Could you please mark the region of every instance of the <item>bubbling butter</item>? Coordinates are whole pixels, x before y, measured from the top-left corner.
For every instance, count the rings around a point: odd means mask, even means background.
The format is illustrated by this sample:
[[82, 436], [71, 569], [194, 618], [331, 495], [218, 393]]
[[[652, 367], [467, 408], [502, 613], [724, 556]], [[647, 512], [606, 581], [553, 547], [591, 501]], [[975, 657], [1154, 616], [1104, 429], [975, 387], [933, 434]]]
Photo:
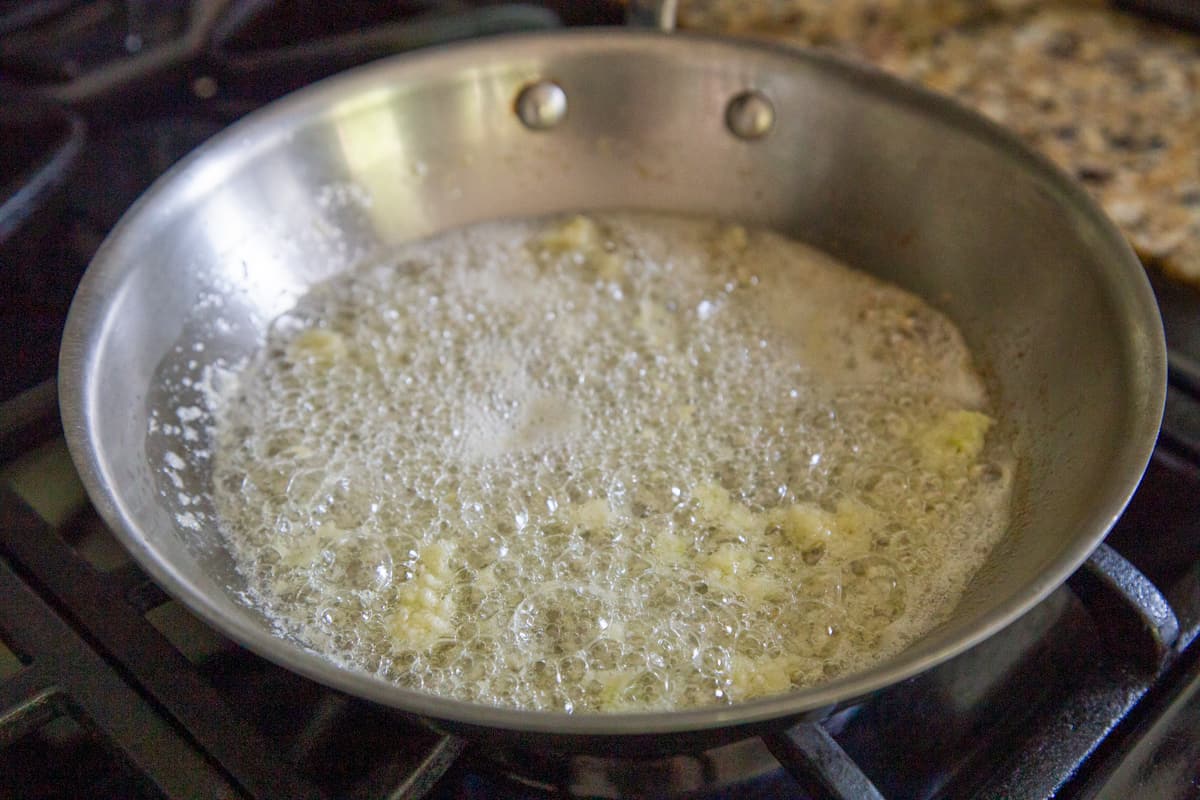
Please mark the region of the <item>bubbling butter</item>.
[[402, 686], [482, 704], [579, 712], [664, 709], [733, 702], [815, 684], [869, 666], [898, 652], [946, 617], [1008, 524], [1012, 457], [992, 432], [989, 400], [958, 330], [923, 301], [774, 233], [706, 220], [640, 212], [481, 224], [399, 247], [387, 260], [362, 266], [316, 287], [270, 329], [266, 345], [241, 374], [235, 394], [219, 410], [213, 486], [223, 533], [254, 600], [291, 636], [346, 667], [375, 673]]

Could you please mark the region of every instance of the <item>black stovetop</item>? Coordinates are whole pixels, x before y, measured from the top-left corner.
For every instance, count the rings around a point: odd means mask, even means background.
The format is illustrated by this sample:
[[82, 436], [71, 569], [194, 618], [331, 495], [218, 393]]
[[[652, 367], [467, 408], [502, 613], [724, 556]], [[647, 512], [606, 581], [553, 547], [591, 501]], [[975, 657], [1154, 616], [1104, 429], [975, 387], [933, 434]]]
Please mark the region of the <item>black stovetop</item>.
[[621, 8], [613, 3], [360, 2], [0, 0], [0, 365], [0, 797], [519, 798], [553, 795], [614, 796], [619, 793], [762, 798], [863, 793], [869, 780], [884, 797], [1200, 797], [1200, 394], [1200, 295], [1153, 275], [1171, 347], [1171, 382], [1163, 434], [1142, 486], [1105, 545], [1084, 570], [1023, 619], [968, 653], [815, 726], [801, 726], [766, 744], [755, 739], [725, 750], [640, 762], [607, 762], [596, 754], [571, 759], [508, 753], [436, 733], [264, 662], [202, 625], [154, 586], [123, 553], [84, 498], [61, 444], [53, 384], [59, 336], [73, 289], [99, 242], [135, 197], [176, 159], [247, 111], [312, 80], [387, 53], [487, 33], [619, 20]]

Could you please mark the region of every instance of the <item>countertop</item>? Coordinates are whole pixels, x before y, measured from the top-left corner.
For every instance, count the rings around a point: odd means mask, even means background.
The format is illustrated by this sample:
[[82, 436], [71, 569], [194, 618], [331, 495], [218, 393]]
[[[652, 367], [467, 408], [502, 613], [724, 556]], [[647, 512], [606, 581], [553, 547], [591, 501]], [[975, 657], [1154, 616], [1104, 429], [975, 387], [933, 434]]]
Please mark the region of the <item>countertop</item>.
[[1090, 188], [1145, 262], [1176, 278], [1200, 287], [1200, 37], [1116, 10], [1099, 0], [720, 0], [682, 0], [680, 14], [681, 27], [768, 38], [828, 48], [948, 94], [1015, 131]]

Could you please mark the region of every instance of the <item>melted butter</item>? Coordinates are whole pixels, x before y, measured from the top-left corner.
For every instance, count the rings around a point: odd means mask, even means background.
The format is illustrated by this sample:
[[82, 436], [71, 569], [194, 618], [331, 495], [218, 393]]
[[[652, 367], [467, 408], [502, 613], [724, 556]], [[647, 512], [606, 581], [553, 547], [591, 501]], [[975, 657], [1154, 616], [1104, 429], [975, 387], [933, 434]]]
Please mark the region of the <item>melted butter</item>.
[[257, 602], [292, 636], [341, 664], [381, 675], [401, 685], [475, 702], [576, 712], [678, 707], [731, 702], [817, 683], [888, 658], [945, 618], [1007, 524], [1012, 469], [989, 434], [988, 397], [953, 324], [918, 299], [775, 234], [702, 220], [639, 213], [483, 224], [402, 247], [386, 262], [366, 266], [317, 287], [279, 321], [219, 416], [214, 488], [224, 533]]

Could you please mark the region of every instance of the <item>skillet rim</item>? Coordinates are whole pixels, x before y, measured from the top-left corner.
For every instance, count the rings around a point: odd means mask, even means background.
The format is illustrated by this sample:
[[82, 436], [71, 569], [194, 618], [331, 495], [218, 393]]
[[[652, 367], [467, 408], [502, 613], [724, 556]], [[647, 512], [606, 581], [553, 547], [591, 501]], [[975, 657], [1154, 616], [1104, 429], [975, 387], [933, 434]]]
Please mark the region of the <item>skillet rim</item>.
[[[445, 47], [390, 57], [327, 78], [260, 108], [207, 141], [162, 175], [127, 211], [102, 244], [81, 281], [67, 319], [59, 362], [60, 407], [68, 447], [90, 498], [107, 525], [155, 581], [208, 624], [264, 658], [333, 688], [425, 718], [536, 735], [597, 737], [682, 733], [811, 717], [921, 673], [986, 640], [1042, 601], [1086, 560], [1116, 522], [1137, 487], [1153, 452], [1166, 394], [1166, 344], [1156, 302], [1145, 271], [1127, 241], [1084, 188], [1008, 130], [934, 92], [827, 53], [776, 44], [689, 33], [664, 34], [653, 30], [576, 30], [514, 34], [455, 43]], [[953, 129], [999, 148], [1020, 167], [1039, 177], [1061, 202], [1079, 211], [1122, 267], [1128, 305], [1138, 311], [1128, 345], [1154, 394], [1142, 399], [1147, 412], [1125, 436], [1117, 491], [1104, 499], [1058, 557], [1015, 597], [988, 610], [974, 631], [938, 648], [921, 647], [921, 643], [867, 670], [818, 686], [732, 705], [665, 711], [574, 714], [486, 706], [401, 688], [367, 674], [351, 671], [244, 620], [228, 617], [140, 535], [139, 526], [114, 488], [119, 484], [90, 434], [96, 416], [95, 387], [103, 380], [96, 367], [100, 347], [113, 323], [109, 300], [138, 262], [118, 257], [154, 216], [165, 216], [222, 175], [210, 162], [223, 158], [226, 175], [330, 104], [382, 83], [384, 78], [434, 78], [456, 67], [525, 56], [533, 46], [542, 57], [624, 49], [686, 50], [689, 58], [738, 52], [781, 57], [877, 98], [939, 117]]]

